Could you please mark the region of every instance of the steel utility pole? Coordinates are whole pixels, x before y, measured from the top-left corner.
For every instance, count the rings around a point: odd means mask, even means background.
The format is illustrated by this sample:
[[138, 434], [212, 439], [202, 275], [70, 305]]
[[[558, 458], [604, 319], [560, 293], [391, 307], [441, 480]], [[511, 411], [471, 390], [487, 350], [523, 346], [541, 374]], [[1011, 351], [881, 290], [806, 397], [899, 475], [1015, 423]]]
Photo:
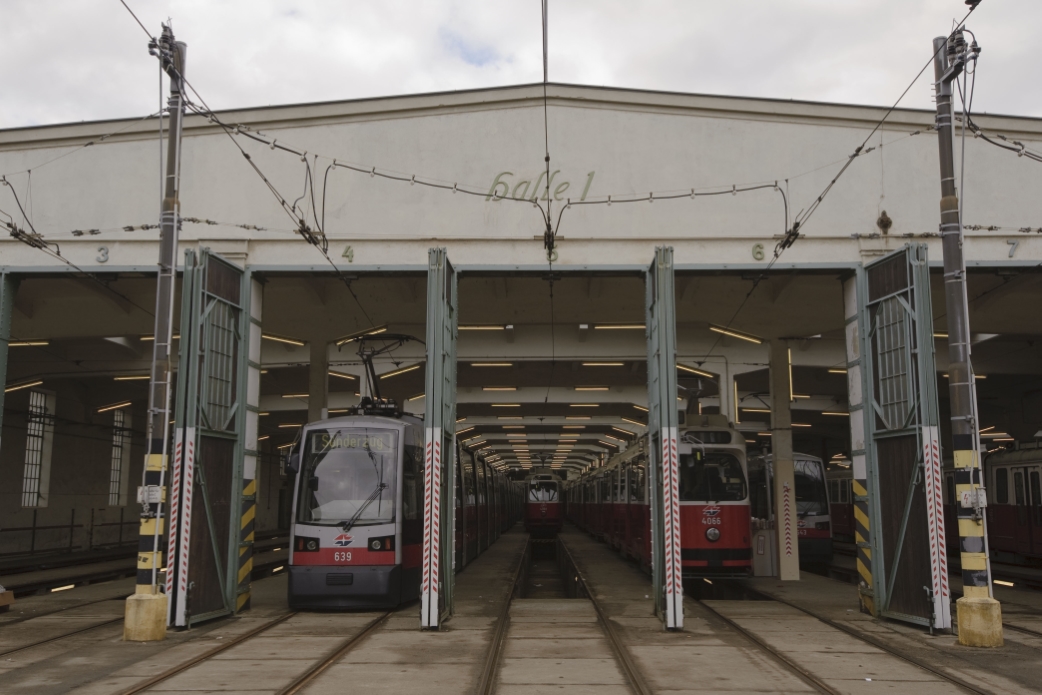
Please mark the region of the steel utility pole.
[[950, 37], [938, 37], [933, 40], [936, 87], [936, 125], [938, 136], [942, 196], [940, 206], [946, 305], [948, 318], [949, 364], [948, 368], [956, 491], [960, 499], [957, 509], [964, 596], [957, 601], [959, 643], [970, 646], [1001, 646], [1003, 642], [1000, 603], [991, 597], [984, 514], [986, 505], [980, 460], [975, 383], [970, 356], [971, 333], [969, 323], [960, 203], [955, 179], [952, 84], [977, 52], [976, 44], [968, 48], [961, 29]]
[[179, 180], [184, 94], [185, 42], [176, 42], [171, 27], [164, 26], [160, 40], [150, 43], [150, 53], [158, 57], [170, 79], [170, 92], [167, 111], [169, 116], [167, 161], [160, 219], [160, 251], [157, 288], [146, 455], [141, 492], [141, 513], [135, 594], [126, 601], [124, 639], [135, 641], [164, 640], [167, 621], [167, 598], [161, 588], [162, 546], [160, 542], [166, 532], [163, 508], [166, 498], [166, 479], [171, 415], [173, 318], [179, 224]]

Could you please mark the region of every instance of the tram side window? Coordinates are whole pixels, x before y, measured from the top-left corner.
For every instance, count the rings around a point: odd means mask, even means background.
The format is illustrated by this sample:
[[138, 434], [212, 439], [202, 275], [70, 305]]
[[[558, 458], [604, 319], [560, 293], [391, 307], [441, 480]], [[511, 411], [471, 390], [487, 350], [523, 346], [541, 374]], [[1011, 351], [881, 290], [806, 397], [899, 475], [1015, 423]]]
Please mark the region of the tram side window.
[[1009, 492], [1008, 469], [1004, 468], [995, 468], [995, 502], [999, 504], [1009, 504]]
[[476, 502], [476, 492], [474, 478], [473, 468], [470, 462], [464, 462], [464, 497], [466, 506], [474, 506]]
[[641, 484], [641, 473], [642, 471], [640, 466], [633, 466], [629, 469], [628, 476], [628, 502], [641, 502], [641, 493], [642, 489]]
[[421, 497], [420, 491], [423, 487], [423, 477], [422, 448], [414, 445], [408, 445], [404, 448], [403, 457], [403, 485], [402, 494], [403, 514], [405, 519], [414, 520], [419, 518], [420, 502]]
[[1015, 502], [1017, 506], [1022, 506], [1025, 504], [1024, 493], [1024, 483], [1022, 471], [1014, 471], [1014, 488]]
[[954, 475], [949, 475], [945, 477], [946, 486], [946, 504], [951, 507], [955, 507], [955, 490]]
[[1029, 474], [1029, 481], [1031, 496], [1031, 506], [1042, 506], [1042, 482], [1038, 471], [1031, 471]]

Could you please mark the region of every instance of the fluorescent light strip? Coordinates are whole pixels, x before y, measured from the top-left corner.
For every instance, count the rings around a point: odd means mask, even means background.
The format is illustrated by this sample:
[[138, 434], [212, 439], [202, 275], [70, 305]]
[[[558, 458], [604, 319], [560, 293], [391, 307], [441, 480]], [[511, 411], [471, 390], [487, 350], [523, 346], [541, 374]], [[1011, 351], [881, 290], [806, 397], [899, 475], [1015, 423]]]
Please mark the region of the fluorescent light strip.
[[630, 418], [622, 417], [622, 420], [638, 426], [645, 427], [646, 427], [646, 424], [642, 422], [631, 419]]
[[745, 412], [760, 413], [771, 413], [771, 409], [753, 408], [742, 407], [741, 410]]
[[609, 391], [609, 387], [605, 386], [577, 386], [574, 390], [579, 392], [592, 391]]
[[581, 366], [590, 367], [619, 367], [624, 366], [624, 362], [584, 362]]
[[469, 364], [472, 367], [512, 367], [514, 363], [508, 362], [473, 362]]
[[497, 331], [506, 329], [504, 325], [462, 325], [457, 327], [459, 331]]
[[580, 404], [570, 404], [570, 407], [576, 408], [589, 407], [599, 407], [599, 404], [593, 403], [584, 403]]
[[633, 407], [643, 412], [649, 412], [649, 408], [645, 407], [639, 405], [633, 404]]
[[307, 399], [309, 396], [309, 394], [306, 393], [302, 394], [285, 394], [280, 397], [284, 398], [290, 398]]
[[847, 374], [847, 370], [846, 369], [836, 368], [830, 368], [829, 370], [828, 368], [828, 373], [835, 374]]
[[425, 393], [421, 393], [407, 399], [408, 402], [410, 402], [421, 399], [421, 398], [425, 398]]
[[732, 329], [710, 325], [709, 330], [716, 333], [736, 338], [757, 344], [763, 344], [763, 339], [736, 331]]
[[334, 341], [338, 347], [343, 345], [369, 336], [378, 335], [387, 331], [388, 327], [385, 325], [368, 329], [347, 335]]
[[594, 330], [641, 330], [645, 329], [645, 324], [599, 324], [594, 326]]
[[565, 420], [589, 420], [592, 419], [588, 416], [566, 416]]
[[27, 388], [29, 388], [43, 384], [43, 380], [35, 380], [37, 381], [28, 382], [7, 387], [5, 387], [5, 393], [11, 392]]
[[518, 387], [510, 386], [487, 386], [482, 388], [483, 391], [516, 391]]
[[614, 426], [612, 426], [612, 429], [625, 434], [631, 436], [635, 434], [636, 433], [625, 429]]
[[119, 409], [130, 406], [133, 403], [130, 401], [125, 401], [100, 408], [95, 411], [98, 413], [100, 413], [109, 411]]
[[40, 347], [49, 345], [49, 340], [31, 340], [29, 341], [23, 341], [9, 342], [8, 345], [10, 347]]
[[298, 428], [302, 427], [302, 424], [294, 423], [285, 423], [277, 425], [280, 428]]
[[352, 380], [356, 380], [358, 377], [354, 375], [350, 374], [341, 373], [332, 371], [328, 371], [328, 375], [344, 379]]
[[267, 334], [262, 334], [262, 339], [298, 346], [303, 346], [307, 343], [296, 339], [288, 338]]
[[844, 416], [849, 417], [850, 413], [849, 412], [833, 411], [823, 411], [821, 415], [830, 416]]
[[409, 372], [419, 369], [421, 365], [418, 364], [408, 367], [400, 369], [384, 374], [380, 375], [379, 378], [382, 379], [391, 377]]
[[114, 377], [114, 381], [127, 381], [150, 380], [152, 377], [148, 375], [136, 375], [134, 376], [122, 376]]
[[716, 375], [710, 373], [702, 370], [686, 366], [687, 365], [677, 364], [676, 367], [679, 370], [695, 374], [706, 378], [715, 379]]

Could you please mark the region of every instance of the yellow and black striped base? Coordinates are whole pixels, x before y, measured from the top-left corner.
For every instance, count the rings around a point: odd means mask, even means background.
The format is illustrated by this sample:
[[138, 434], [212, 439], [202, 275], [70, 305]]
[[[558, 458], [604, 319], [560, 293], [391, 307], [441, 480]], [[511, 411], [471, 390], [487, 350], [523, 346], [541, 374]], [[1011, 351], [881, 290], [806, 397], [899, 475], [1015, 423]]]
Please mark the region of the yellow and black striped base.
[[[956, 506], [960, 544], [963, 590], [964, 595], [968, 598], [988, 598], [990, 594], [983, 520], [974, 518], [975, 508], [963, 508], [960, 504]], [[979, 458], [972, 445], [972, 437], [968, 435], [955, 435], [953, 439], [956, 446], [954, 453], [955, 481], [956, 496], [959, 500], [963, 493], [981, 486]]]
[[[161, 503], [151, 503], [143, 502], [140, 521], [135, 594], [152, 594], [161, 592], [165, 583], [159, 571], [164, 567], [165, 525], [164, 520], [161, 516]], [[161, 454], [147, 454], [145, 464], [144, 483], [146, 487], [160, 486], [166, 464], [166, 457]], [[166, 491], [164, 487], [161, 492], [161, 499], [165, 503]]]
[[854, 496], [854, 516], [856, 551], [856, 564], [859, 577], [859, 592], [862, 609], [871, 614], [875, 615], [873, 587], [870, 525], [868, 504], [867, 481], [863, 479], [853, 479], [852, 484], [852, 492]]
[[236, 607], [237, 612], [248, 609], [251, 601], [251, 575], [253, 567], [253, 553], [255, 537], [256, 495], [257, 484], [255, 479], [245, 479], [242, 498], [239, 551], [238, 580]]

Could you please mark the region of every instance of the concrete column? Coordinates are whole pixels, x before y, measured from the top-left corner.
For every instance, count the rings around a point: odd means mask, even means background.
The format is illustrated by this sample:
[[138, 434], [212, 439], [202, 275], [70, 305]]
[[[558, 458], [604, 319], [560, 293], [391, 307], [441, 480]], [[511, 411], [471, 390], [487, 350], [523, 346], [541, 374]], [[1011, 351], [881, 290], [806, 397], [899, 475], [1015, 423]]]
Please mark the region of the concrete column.
[[737, 403], [735, 399], [734, 377], [733, 370], [729, 362], [725, 360], [718, 370], [719, 376], [718, 380], [719, 398], [719, 405], [720, 413], [727, 416], [729, 422], [734, 423], [738, 423], [737, 412]]
[[795, 495], [791, 415], [791, 382], [789, 349], [786, 341], [773, 338], [770, 342], [770, 391], [772, 427], [772, 449], [775, 525], [777, 537], [779, 580], [800, 580], [799, 563], [797, 515]]
[[323, 338], [314, 338], [309, 342], [310, 352], [308, 414], [308, 421], [312, 422], [328, 418], [328, 385], [329, 377], [328, 342]]
[[[9, 273], [2, 273], [0, 277], [0, 386], [5, 386], [7, 382], [7, 370], [9, 343], [11, 339], [11, 328], [13, 305], [19, 282]], [[4, 400], [4, 392], [0, 387], [0, 429], [2, 429]]]

